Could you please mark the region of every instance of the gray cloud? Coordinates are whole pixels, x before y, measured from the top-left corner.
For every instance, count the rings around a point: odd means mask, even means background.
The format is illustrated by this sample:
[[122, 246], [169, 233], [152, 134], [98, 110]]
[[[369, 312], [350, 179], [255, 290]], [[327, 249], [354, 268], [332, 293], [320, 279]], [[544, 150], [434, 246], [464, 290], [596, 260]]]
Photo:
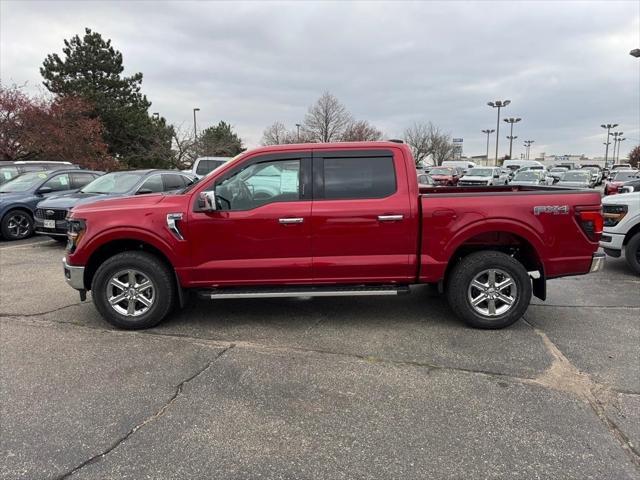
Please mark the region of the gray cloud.
[[[41, 81], [38, 69], [46, 54], [61, 51], [62, 41], [88, 26], [108, 37], [123, 54], [127, 70], [144, 72], [143, 88], [156, 110], [173, 123], [191, 125], [191, 108], [200, 107], [199, 126], [205, 126], [223, 119], [234, 124], [249, 146], [258, 145], [263, 128], [277, 119], [291, 126], [302, 120], [308, 106], [325, 90], [330, 90], [359, 118], [371, 120], [390, 137], [398, 137], [411, 122], [431, 120], [456, 136], [465, 138], [465, 154], [484, 153], [483, 128], [495, 128], [495, 113], [485, 102], [506, 97], [513, 101], [504, 114], [523, 117], [514, 134], [518, 135], [516, 154], [522, 151], [520, 139], [536, 139], [534, 152], [602, 154], [604, 137], [601, 122], [618, 122], [629, 140], [623, 143], [622, 154], [640, 141], [640, 62], [627, 54], [630, 49], [640, 47], [640, 4], [636, 2], [353, 2], [54, 2], [1, 2], [0, 7], [0, 74], [4, 83], [29, 83], [29, 89], [38, 90]], [[505, 123], [501, 130], [501, 154], [508, 148]]]

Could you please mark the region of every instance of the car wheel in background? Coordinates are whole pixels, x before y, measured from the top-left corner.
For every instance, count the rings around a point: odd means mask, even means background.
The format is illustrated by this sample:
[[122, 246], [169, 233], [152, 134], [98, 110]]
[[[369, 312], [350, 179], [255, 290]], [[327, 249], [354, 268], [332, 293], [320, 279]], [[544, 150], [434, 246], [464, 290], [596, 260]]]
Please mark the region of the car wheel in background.
[[640, 275], [640, 232], [638, 232], [628, 242], [625, 247], [625, 258], [628, 264], [635, 273]]
[[33, 233], [34, 228], [32, 216], [28, 212], [18, 209], [7, 212], [0, 222], [0, 230], [3, 237], [7, 240], [18, 240], [30, 237]]
[[98, 269], [93, 279], [91, 290], [94, 303], [101, 315], [114, 326], [125, 329], [140, 329], [153, 327], [161, 322], [167, 315], [173, 306], [176, 291], [172, 271], [156, 256], [146, 252], [134, 251], [126, 251], [107, 259]]
[[502, 328], [512, 324], [522, 317], [528, 306], [532, 295], [532, 285], [527, 271], [521, 263], [507, 254], [495, 251], [480, 251], [464, 257], [453, 269], [448, 278], [446, 289], [447, 299], [453, 311], [469, 325], [476, 328], [493, 329]]

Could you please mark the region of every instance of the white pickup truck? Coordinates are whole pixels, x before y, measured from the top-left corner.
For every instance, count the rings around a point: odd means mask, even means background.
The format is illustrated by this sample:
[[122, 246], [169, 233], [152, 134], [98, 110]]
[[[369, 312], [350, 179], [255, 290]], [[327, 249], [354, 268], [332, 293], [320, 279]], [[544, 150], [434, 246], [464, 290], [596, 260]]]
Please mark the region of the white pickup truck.
[[623, 250], [627, 264], [640, 276], [640, 190], [629, 193], [609, 196], [603, 198], [604, 229], [601, 237], [600, 244], [606, 254], [613, 257], [620, 257]]

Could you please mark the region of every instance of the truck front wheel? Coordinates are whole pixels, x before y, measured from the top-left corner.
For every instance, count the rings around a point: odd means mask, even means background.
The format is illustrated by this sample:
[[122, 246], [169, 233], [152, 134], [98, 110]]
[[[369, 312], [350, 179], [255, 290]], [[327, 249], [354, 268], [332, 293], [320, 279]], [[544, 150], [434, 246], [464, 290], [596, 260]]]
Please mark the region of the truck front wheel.
[[171, 310], [174, 300], [176, 290], [172, 273], [162, 261], [150, 253], [138, 251], [126, 251], [109, 258], [98, 268], [92, 282], [92, 298], [97, 309], [107, 321], [118, 328], [129, 329], [140, 329], [153, 327], [161, 322]]
[[532, 285], [527, 271], [522, 264], [507, 254], [495, 251], [481, 251], [466, 256], [455, 266], [449, 276], [446, 289], [447, 299], [453, 311], [469, 325], [476, 328], [495, 329], [507, 327], [520, 319], [528, 307], [532, 293]]
[[625, 260], [635, 273], [640, 274], [640, 232], [638, 232], [628, 241], [625, 247]]

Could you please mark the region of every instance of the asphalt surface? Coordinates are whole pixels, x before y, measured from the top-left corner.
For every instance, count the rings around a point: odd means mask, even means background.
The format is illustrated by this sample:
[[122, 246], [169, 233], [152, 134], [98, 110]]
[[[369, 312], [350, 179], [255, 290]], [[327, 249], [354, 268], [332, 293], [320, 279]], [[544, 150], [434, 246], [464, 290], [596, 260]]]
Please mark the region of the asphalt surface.
[[115, 331], [100, 318], [90, 301], [83, 303], [64, 282], [60, 262], [64, 249], [51, 240], [37, 238], [17, 243], [0, 242], [0, 475], [1, 479], [177, 479], [252, 479], [458, 478], [463, 479], [640, 479], [640, 277], [634, 276], [622, 259], [608, 259], [602, 273], [551, 281], [547, 302], [534, 301], [522, 321], [507, 329], [496, 331], [471, 330], [453, 317], [442, 297], [423, 287], [404, 297], [194, 301], [159, 327], [143, 332]]

